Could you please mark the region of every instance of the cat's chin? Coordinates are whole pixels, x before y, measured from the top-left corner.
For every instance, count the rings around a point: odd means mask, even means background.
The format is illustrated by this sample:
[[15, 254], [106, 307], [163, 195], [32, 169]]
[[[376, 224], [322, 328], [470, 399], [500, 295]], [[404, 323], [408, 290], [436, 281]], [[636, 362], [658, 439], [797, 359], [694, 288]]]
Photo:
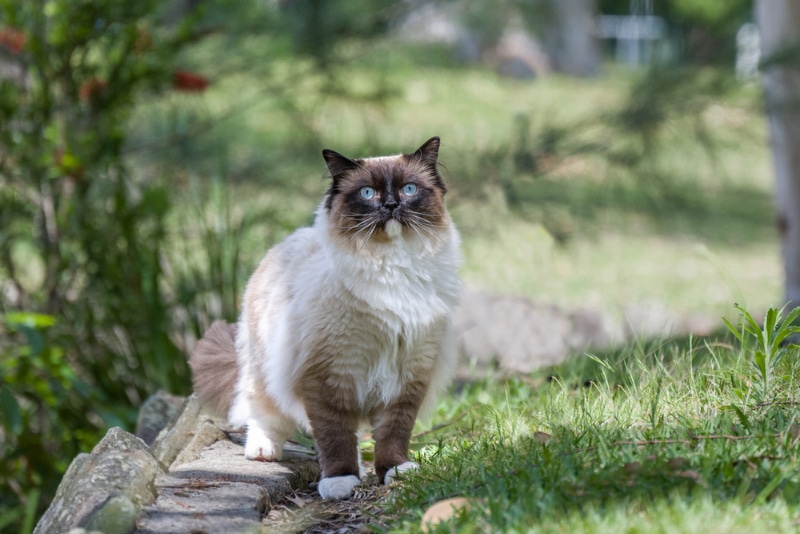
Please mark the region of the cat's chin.
[[401, 223], [394, 219], [390, 219], [390, 220], [386, 222], [384, 226], [384, 230], [387, 235], [390, 239], [396, 239], [400, 237], [402, 233], [402, 227]]

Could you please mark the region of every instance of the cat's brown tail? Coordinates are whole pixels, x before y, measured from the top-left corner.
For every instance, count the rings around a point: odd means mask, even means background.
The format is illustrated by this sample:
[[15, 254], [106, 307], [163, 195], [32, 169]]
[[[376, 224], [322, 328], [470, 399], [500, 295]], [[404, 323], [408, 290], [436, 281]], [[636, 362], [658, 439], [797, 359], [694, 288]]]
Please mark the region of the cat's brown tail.
[[203, 406], [213, 414], [221, 416], [227, 416], [235, 394], [235, 388], [238, 376], [238, 371], [235, 341], [237, 325], [228, 323], [222, 320], [216, 320], [208, 329], [197, 343], [189, 361], [193, 374], [193, 388]]

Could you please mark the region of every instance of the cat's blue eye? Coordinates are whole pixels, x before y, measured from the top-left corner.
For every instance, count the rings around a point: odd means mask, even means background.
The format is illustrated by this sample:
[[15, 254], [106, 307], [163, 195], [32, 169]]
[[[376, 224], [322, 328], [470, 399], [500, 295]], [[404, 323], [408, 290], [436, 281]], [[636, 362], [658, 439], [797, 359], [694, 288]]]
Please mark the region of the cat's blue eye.
[[360, 196], [365, 199], [371, 199], [376, 196], [374, 195], [376, 194], [375, 190], [371, 187], [362, 187], [360, 190]]
[[414, 195], [417, 191], [417, 185], [413, 183], [408, 183], [403, 186], [402, 190], [403, 194], [407, 195], [408, 196]]

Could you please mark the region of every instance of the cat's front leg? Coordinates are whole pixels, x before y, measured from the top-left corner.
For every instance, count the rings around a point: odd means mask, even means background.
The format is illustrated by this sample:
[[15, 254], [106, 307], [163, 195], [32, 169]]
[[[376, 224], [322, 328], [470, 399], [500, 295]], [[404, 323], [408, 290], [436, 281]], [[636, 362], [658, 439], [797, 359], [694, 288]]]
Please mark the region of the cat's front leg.
[[409, 460], [408, 453], [410, 438], [420, 406], [426, 394], [428, 385], [426, 381], [417, 380], [407, 383], [400, 396], [373, 417], [375, 448], [375, 467], [376, 473], [383, 484], [389, 484], [402, 472], [417, 469], [417, 464]]
[[347, 499], [351, 497], [354, 489], [360, 482], [360, 468], [357, 433], [358, 417], [357, 412], [352, 408], [356, 403], [347, 401], [351, 395], [347, 390], [333, 391], [322, 388], [303, 396], [306, 410], [316, 444], [319, 463], [322, 472], [318, 490], [323, 499]]
[[280, 461], [282, 458], [283, 446], [288, 436], [283, 432], [278, 430], [272, 426], [254, 418], [247, 421], [247, 431], [245, 447], [245, 456], [248, 460], [263, 461]]

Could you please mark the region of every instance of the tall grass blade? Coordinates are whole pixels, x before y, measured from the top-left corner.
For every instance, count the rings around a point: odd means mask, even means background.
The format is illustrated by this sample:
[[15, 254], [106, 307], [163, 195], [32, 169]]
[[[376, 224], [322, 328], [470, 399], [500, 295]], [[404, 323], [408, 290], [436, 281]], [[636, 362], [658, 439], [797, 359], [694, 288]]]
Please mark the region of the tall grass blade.
[[792, 475], [797, 471], [782, 470], [761, 490], [752, 503], [753, 506], [758, 506], [763, 505], [773, 492], [777, 489], [779, 485], [791, 475]]
[[743, 333], [741, 332], [739, 327], [735, 326], [726, 318], [722, 317], [723, 322], [728, 329], [736, 338], [743, 346], [745, 343], [745, 339], [744, 341]]

